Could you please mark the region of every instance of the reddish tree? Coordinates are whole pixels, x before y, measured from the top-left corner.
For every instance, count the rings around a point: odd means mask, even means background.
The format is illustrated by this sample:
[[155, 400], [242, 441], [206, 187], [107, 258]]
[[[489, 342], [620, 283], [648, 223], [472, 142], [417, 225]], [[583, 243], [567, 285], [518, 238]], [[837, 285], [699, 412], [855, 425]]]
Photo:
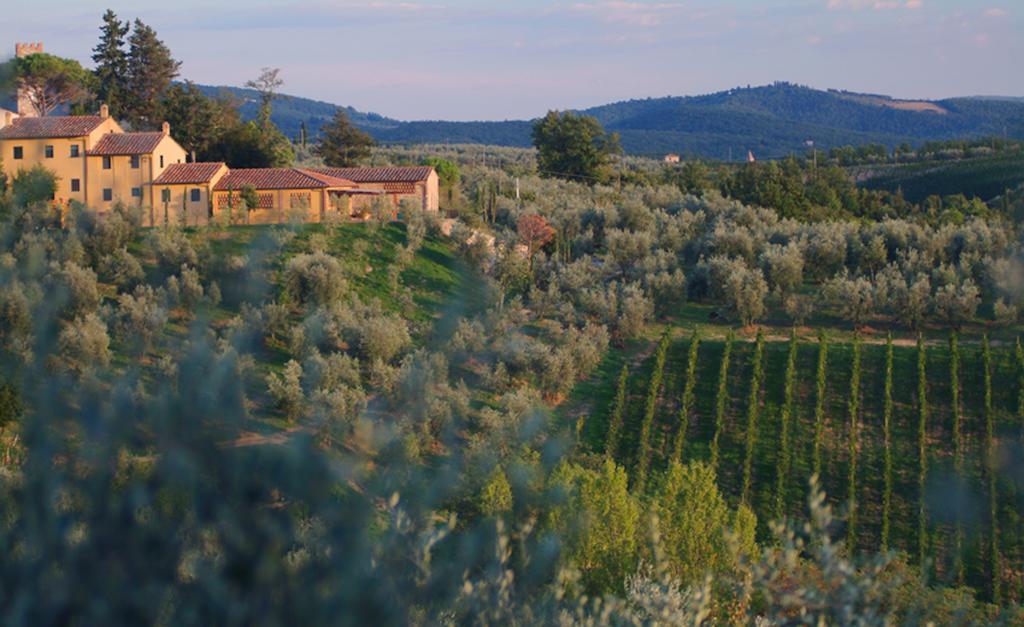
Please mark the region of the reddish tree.
[[521, 216], [517, 224], [517, 229], [520, 240], [527, 248], [531, 271], [532, 271], [533, 258], [536, 251], [552, 240], [555, 234], [555, 230], [550, 226], [545, 218], [539, 215], [533, 214]]

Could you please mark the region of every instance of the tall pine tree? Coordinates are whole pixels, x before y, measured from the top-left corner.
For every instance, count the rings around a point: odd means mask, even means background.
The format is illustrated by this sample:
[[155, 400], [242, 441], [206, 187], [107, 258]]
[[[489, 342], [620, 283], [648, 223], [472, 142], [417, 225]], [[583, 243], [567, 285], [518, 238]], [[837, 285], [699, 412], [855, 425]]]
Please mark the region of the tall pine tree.
[[94, 72], [96, 79], [96, 96], [100, 103], [108, 104], [111, 116], [121, 116], [128, 88], [127, 82], [128, 58], [124, 48], [126, 36], [130, 30], [128, 24], [120, 21], [114, 12], [109, 9], [104, 13], [100, 39], [93, 51], [92, 59], [96, 65]]
[[355, 127], [344, 110], [339, 108], [331, 122], [321, 127], [321, 140], [313, 151], [323, 159], [326, 165], [332, 167], [351, 167], [356, 166], [371, 154], [371, 148], [376, 144], [370, 135]]
[[178, 74], [180, 63], [173, 58], [169, 49], [157, 36], [156, 31], [136, 18], [129, 40], [127, 75], [128, 91], [124, 113], [125, 119], [138, 129], [147, 128], [155, 128], [160, 122], [160, 101]]

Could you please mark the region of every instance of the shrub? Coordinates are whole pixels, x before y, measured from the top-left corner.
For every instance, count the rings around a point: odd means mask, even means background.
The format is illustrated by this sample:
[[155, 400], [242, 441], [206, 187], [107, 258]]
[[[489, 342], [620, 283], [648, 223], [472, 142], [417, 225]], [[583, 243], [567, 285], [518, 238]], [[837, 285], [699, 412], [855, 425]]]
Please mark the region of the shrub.
[[850, 383], [850, 393], [848, 406], [849, 418], [849, 452], [848, 475], [848, 497], [847, 544], [852, 552], [856, 547], [857, 511], [857, 465], [859, 448], [860, 410], [861, 365], [861, 340], [859, 335], [855, 335], [852, 348], [853, 352]]
[[183, 309], [189, 314], [193, 312], [203, 299], [205, 292], [199, 277], [198, 273], [195, 269], [188, 266], [182, 266], [180, 270], [179, 280], [180, 294], [180, 303]]
[[654, 365], [649, 382], [639, 436], [635, 481], [635, 487], [638, 492], [643, 492], [646, 485], [647, 475], [651, 459], [651, 436], [664, 372], [664, 368], [671, 339], [670, 333], [666, 332], [662, 336], [657, 348], [654, 360]]
[[824, 293], [843, 318], [851, 322], [855, 328], [861, 326], [865, 318], [874, 311], [875, 301], [874, 288], [871, 281], [863, 277], [852, 278], [845, 275], [834, 278], [824, 285]]
[[752, 358], [753, 365], [747, 407], [747, 418], [741, 499], [742, 504], [748, 504], [752, 479], [752, 470], [757, 431], [757, 424], [760, 408], [760, 397], [764, 371], [764, 352], [765, 342], [763, 333], [759, 331], [756, 340], [754, 354]]
[[266, 378], [267, 390], [277, 406], [289, 421], [293, 421], [302, 415], [305, 405], [305, 395], [302, 385], [303, 368], [296, 360], [290, 360], [285, 366], [284, 370], [281, 374], [269, 373]]
[[995, 438], [995, 421], [992, 392], [992, 357], [989, 339], [987, 335], [983, 338], [982, 349], [982, 356], [985, 432], [985, 462], [984, 467], [988, 491], [988, 507], [989, 535], [987, 541], [990, 583], [990, 599], [997, 605], [1002, 604], [1002, 563], [999, 539], [997, 479], [998, 472], [997, 445]]
[[724, 425], [726, 406], [728, 395], [728, 373], [733, 343], [735, 338], [734, 333], [730, 330], [726, 338], [718, 376], [716, 399], [716, 408], [714, 433], [711, 445], [711, 463], [712, 469], [717, 469], [719, 458], [719, 441]]
[[628, 377], [628, 365], [623, 365], [618, 380], [615, 398], [613, 402], [608, 420], [608, 429], [605, 442], [605, 458], [614, 461], [620, 440], [626, 397]]
[[[964, 447], [960, 398], [960, 351], [957, 333], [955, 331], [950, 334], [949, 342], [950, 364], [950, 409], [953, 418], [954, 470], [957, 482], [965, 481], [964, 464]], [[963, 525], [959, 510], [955, 515], [956, 519], [954, 568], [958, 582], [962, 582], [964, 577], [963, 550]]]
[[881, 547], [883, 551], [888, 550], [891, 526], [891, 517], [893, 478], [892, 424], [893, 412], [893, 378], [894, 350], [891, 332], [887, 337], [886, 348], [883, 399], [883, 470], [884, 478], [881, 533]]
[[482, 489], [479, 499], [479, 510], [486, 516], [494, 516], [507, 513], [512, 510], [513, 498], [511, 487], [503, 470], [498, 466], [491, 474], [487, 482]]
[[289, 260], [284, 270], [282, 283], [286, 294], [292, 302], [304, 305], [326, 305], [337, 301], [347, 290], [345, 274], [337, 259], [324, 253], [300, 254]]
[[142, 353], [148, 350], [154, 338], [163, 329], [168, 317], [168, 312], [161, 304], [157, 294], [150, 286], [138, 286], [132, 294], [122, 294], [118, 296], [118, 305], [115, 332], [121, 341], [136, 346], [138, 352]]
[[41, 164], [37, 164], [26, 170], [22, 170], [14, 177], [11, 187], [14, 200], [16, 206], [23, 207], [44, 203], [50, 203], [56, 194], [59, 179], [56, 174]]
[[819, 343], [818, 358], [816, 370], [815, 422], [813, 454], [813, 465], [812, 476], [821, 477], [822, 469], [822, 451], [824, 435], [828, 357], [828, 339], [826, 334], [823, 330], [819, 335]]
[[1009, 303], [1001, 298], [994, 302], [993, 308], [994, 318], [995, 322], [1001, 326], [1010, 326], [1016, 323], [1020, 316], [1020, 309], [1018, 305]]
[[162, 228], [153, 231], [149, 239], [149, 245], [162, 269], [168, 272], [175, 272], [184, 265], [195, 267], [199, 266], [200, 261], [199, 256], [191, 241], [183, 231], [175, 228]]
[[791, 319], [794, 325], [801, 326], [814, 314], [814, 301], [811, 297], [800, 294], [791, 294], [786, 296], [784, 303], [784, 308], [786, 313]]
[[927, 423], [928, 415], [927, 392], [926, 353], [923, 337], [919, 333], [917, 343], [917, 374], [918, 442], [918, 510], [917, 514], [918, 522], [917, 537], [918, 563], [922, 570], [925, 566], [927, 548], [927, 520], [926, 497], [925, 491], [928, 471], [927, 446]]
[[784, 382], [784, 398], [780, 419], [780, 450], [776, 477], [774, 519], [781, 520], [785, 514], [785, 506], [787, 498], [786, 482], [788, 478], [791, 466], [790, 435], [792, 415], [794, 410], [795, 385], [797, 361], [798, 341], [795, 329], [791, 331]]
[[672, 462], [654, 500], [654, 504], [660, 537], [664, 539], [665, 558], [673, 575], [683, 584], [695, 584], [708, 575], [727, 576], [738, 572], [744, 559], [756, 555], [754, 532], [756, 521], [749, 509], [742, 505], [740, 511], [732, 512], [716, 484], [715, 472], [703, 462], [694, 462], [685, 466]]
[[959, 285], [949, 284], [943, 286], [934, 294], [936, 312], [955, 328], [959, 329], [963, 323], [972, 319], [981, 301], [980, 291], [971, 279], [967, 279]]
[[98, 268], [106, 265], [104, 261], [126, 248], [136, 235], [139, 224], [135, 217], [122, 205], [118, 203], [113, 210], [101, 215], [94, 210], [82, 207], [74, 208], [69, 214], [67, 219], [70, 230], [78, 236], [84, 246], [90, 265]]
[[89, 268], [84, 268], [72, 263], [65, 263], [56, 277], [58, 287], [64, 298], [61, 314], [64, 318], [69, 320], [82, 317], [94, 312], [100, 304], [100, 293], [95, 272]]
[[140, 262], [124, 247], [116, 249], [105, 257], [101, 261], [102, 274], [111, 282], [123, 289], [131, 289], [144, 279], [145, 275]]
[[60, 332], [58, 339], [58, 347], [66, 365], [71, 369], [81, 372], [91, 371], [99, 367], [105, 367], [110, 363], [109, 338], [106, 324], [95, 313], [91, 312], [74, 319], [64, 325]]
[[374, 315], [370, 315], [362, 318], [353, 329], [356, 343], [360, 352], [368, 362], [379, 360], [386, 363], [393, 361], [397, 356], [411, 345], [412, 341], [406, 320], [394, 315], [386, 315], [378, 312]]
[[691, 335], [688, 352], [686, 372], [686, 378], [680, 404], [679, 421], [670, 459], [673, 462], [681, 463], [686, 441], [690, 415], [695, 401], [695, 394], [697, 379], [697, 368], [700, 339], [696, 328]]

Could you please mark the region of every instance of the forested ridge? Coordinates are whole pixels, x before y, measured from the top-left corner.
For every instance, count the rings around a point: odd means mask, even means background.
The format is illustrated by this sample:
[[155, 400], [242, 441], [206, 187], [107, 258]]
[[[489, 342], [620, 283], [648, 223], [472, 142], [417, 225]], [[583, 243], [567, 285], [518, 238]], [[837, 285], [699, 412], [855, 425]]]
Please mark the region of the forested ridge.
[[[961, 97], [932, 103], [948, 113], [909, 111], [864, 101], [859, 94], [817, 90], [784, 82], [761, 87], [744, 87], [702, 96], [631, 100], [587, 109], [580, 112], [596, 117], [607, 129], [620, 133], [626, 153], [659, 157], [670, 152], [693, 158], [744, 160], [749, 149], [759, 158], [767, 159], [805, 153], [809, 139], [822, 149], [874, 143], [892, 147], [906, 142], [916, 146], [928, 141], [994, 136], [1024, 139], [1024, 102]], [[528, 147], [531, 143], [529, 121], [462, 122], [450, 121], [401, 121], [348, 109], [355, 123], [383, 143], [456, 143]], [[315, 130], [332, 117], [337, 106], [289, 95], [275, 103], [274, 121], [289, 137], [297, 137], [301, 122]], [[255, 117], [254, 94], [235, 88], [225, 88], [244, 99], [241, 110], [248, 117]], [[211, 96], [222, 88], [202, 87]]]

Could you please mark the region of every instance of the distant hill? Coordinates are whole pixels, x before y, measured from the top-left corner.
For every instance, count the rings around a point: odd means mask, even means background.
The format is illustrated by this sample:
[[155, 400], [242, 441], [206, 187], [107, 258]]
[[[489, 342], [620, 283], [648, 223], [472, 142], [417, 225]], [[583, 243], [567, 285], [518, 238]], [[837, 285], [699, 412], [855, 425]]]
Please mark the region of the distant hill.
[[[720, 159], [744, 159], [749, 149], [759, 158], [774, 158], [807, 151], [806, 140], [813, 140], [818, 148], [875, 143], [891, 146], [906, 142], [915, 145], [928, 141], [996, 135], [1024, 139], [1024, 98], [972, 97], [930, 101], [899, 100], [887, 96], [830, 90], [826, 91], [785, 83], [777, 83], [768, 86], [740, 88], [701, 96], [655, 98], [619, 102], [584, 110], [621, 135], [624, 148], [631, 154], [658, 156], [669, 152]], [[523, 147], [530, 145], [531, 121], [475, 122], [423, 121], [405, 122], [346, 108], [354, 123], [384, 143], [473, 143]], [[297, 97], [284, 97], [275, 103], [273, 119], [288, 136], [296, 137], [304, 120], [312, 135], [335, 114], [336, 105]], [[255, 117], [257, 106], [256, 92], [248, 89], [202, 87], [210, 95], [226, 89], [242, 100], [241, 112], [247, 117]]]

